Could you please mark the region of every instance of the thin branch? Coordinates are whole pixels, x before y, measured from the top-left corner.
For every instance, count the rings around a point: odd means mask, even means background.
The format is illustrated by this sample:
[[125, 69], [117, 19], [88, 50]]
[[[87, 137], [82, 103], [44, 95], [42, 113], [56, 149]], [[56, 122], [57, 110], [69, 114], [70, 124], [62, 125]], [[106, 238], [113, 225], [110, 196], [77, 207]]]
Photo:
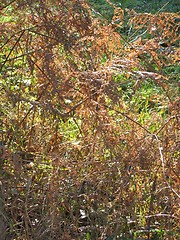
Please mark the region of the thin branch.
[[103, 104], [104, 107], [110, 109], [110, 110], [114, 110], [116, 113], [120, 114], [125, 117], [129, 120], [137, 125], [144, 130], [149, 134], [152, 135], [152, 133], [147, 129], [139, 123], [124, 113], [114, 109], [114, 108], [111, 107]]
[[160, 127], [158, 131], [156, 133], [157, 136], [164, 128], [172, 119], [180, 117], [180, 115], [174, 115], [172, 116], [166, 121], [164, 125]]
[[159, 214], [156, 214], [145, 216], [145, 218], [149, 218], [160, 217], [164, 217], [175, 218], [180, 220], [180, 218], [179, 218], [176, 216], [169, 214], [157, 213]]
[[9, 6], [14, 2], [17, 0], [12, 0], [11, 2], [6, 5], [1, 7], [0, 10], [0, 11]]
[[171, 187], [166, 178], [165, 164], [165, 160], [163, 154], [163, 149], [160, 145], [160, 141], [159, 144], [159, 149], [160, 157], [162, 165], [162, 169], [164, 177], [165, 180], [167, 185], [176, 196], [180, 199], [180, 195]]
[[5, 61], [8, 62], [15, 60], [22, 57], [30, 55], [37, 52], [42, 51], [42, 48], [39, 49], [27, 52], [24, 53], [18, 56], [11, 58], [8, 59], [3, 62], [0, 63], [3, 64], [4, 64]]
[[25, 31], [24, 29], [18, 38], [16, 42], [10, 51], [2, 65], [0, 71], [0, 73], [8, 60], [9, 57], [18, 43], [23, 35]]
[[39, 27], [41, 27], [41, 25], [37, 25], [32, 27], [22, 29], [16, 32], [9, 37], [5, 43], [1, 46], [0, 47], [1, 50], [5, 45], [7, 45], [8, 42], [15, 36], [23, 31], [29, 31], [33, 32], [32, 29]]

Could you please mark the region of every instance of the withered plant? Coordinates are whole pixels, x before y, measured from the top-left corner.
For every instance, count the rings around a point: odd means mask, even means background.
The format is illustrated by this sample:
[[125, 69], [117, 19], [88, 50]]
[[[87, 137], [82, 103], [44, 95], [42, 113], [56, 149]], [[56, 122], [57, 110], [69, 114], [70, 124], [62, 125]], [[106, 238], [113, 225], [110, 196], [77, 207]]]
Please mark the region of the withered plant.
[[[179, 15], [174, 13], [139, 14], [132, 10], [117, 8], [114, 4], [114, 16], [111, 24], [104, 20], [92, 17], [91, 9], [86, 1], [50, 0], [29, 0], [7, 1], [3, 0], [0, 7], [0, 33], [1, 37], [0, 70], [0, 121], [1, 127], [0, 132], [0, 231], [4, 234], [1, 239], [42, 240], [62, 239], [66, 240], [79, 239], [178, 239], [179, 235], [179, 167], [179, 84]], [[127, 24], [127, 36], [121, 34], [121, 29], [125, 20]]]

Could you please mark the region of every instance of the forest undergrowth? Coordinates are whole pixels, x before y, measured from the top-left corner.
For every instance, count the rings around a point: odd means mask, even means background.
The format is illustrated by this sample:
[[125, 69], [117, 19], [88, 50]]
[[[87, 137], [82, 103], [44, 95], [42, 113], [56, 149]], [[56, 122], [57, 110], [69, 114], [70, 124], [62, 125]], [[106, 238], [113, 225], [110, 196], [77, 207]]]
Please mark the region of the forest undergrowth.
[[138, 13], [133, 10], [122, 9], [107, 1], [114, 8], [114, 15], [110, 24], [107, 20], [93, 17], [91, 8], [86, 1], [48, 0], [19, 0], [17, 1], [2, 1], [0, 8], [0, 174], [0, 239], [5, 240], [72, 240], [80, 239], [84, 240], [145, 239], [178, 239], [180, 235], [179, 220], [180, 222], [179, 161], [180, 142], [179, 135], [179, 111], [180, 107], [179, 88], [180, 67], [179, 62], [180, 51], [179, 47], [180, 19], [179, 14], [158, 11], [154, 14], [148, 13]]

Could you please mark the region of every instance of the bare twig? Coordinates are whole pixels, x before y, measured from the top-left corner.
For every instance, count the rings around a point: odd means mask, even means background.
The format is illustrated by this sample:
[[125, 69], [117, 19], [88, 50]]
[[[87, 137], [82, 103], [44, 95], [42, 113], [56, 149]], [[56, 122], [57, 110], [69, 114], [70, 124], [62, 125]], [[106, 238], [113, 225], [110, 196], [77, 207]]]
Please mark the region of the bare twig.
[[13, 51], [16, 46], [19, 42], [25, 31], [26, 30], [22, 30], [22, 31], [16, 42], [10, 51], [2, 65], [0, 71], [1, 72], [7, 61], [9, 57]]
[[12, 1], [7, 4], [7, 5], [0, 7], [0, 11], [9, 6], [14, 2], [17, 0], [12, 0]]

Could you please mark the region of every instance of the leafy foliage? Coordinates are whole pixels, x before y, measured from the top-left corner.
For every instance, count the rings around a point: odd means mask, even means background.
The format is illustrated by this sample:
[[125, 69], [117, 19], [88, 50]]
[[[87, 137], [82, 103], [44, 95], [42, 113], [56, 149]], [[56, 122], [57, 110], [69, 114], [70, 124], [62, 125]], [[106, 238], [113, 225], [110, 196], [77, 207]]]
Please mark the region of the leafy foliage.
[[[179, 25], [177, 13], [137, 13], [132, 10], [125, 10], [110, 3], [114, 13], [110, 24], [104, 19], [94, 18], [92, 10], [85, 1], [55, 1], [4, 1], [1, 7], [0, 28], [1, 35], [0, 74], [0, 96], [1, 102], [0, 121], [1, 127], [0, 168], [1, 178], [0, 199], [4, 200], [0, 206], [0, 210], [3, 214], [0, 220], [5, 229], [6, 239], [166, 239], [178, 239], [178, 231], [179, 211], [178, 207], [179, 197], [178, 188], [179, 178], [178, 174], [179, 142], [178, 136], [179, 124], [179, 46]], [[125, 25], [128, 30], [127, 35], [121, 34], [121, 30]], [[161, 45], [162, 40], [166, 47]]]

